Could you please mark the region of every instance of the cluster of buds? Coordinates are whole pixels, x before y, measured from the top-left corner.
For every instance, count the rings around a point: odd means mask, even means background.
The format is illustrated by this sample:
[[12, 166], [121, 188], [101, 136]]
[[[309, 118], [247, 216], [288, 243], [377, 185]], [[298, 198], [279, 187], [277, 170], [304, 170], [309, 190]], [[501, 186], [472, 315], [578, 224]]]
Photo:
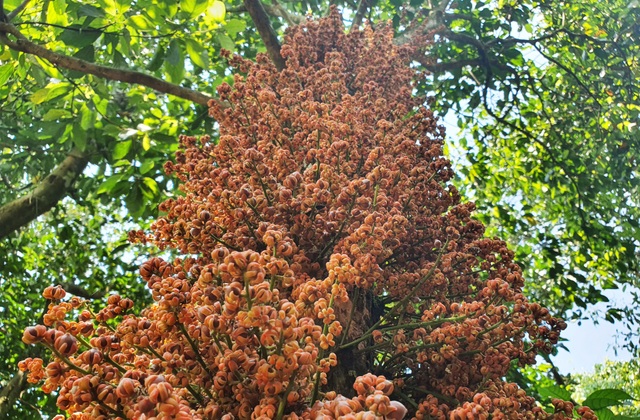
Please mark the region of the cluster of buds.
[[[81, 299], [66, 300], [62, 288], [47, 288], [44, 296], [51, 301], [44, 324], [26, 329], [23, 341], [43, 344], [53, 351], [49, 365], [38, 359], [21, 362], [31, 381], [44, 380], [43, 390], [58, 392], [58, 406], [76, 419], [130, 418], [141, 419], [295, 419], [510, 418], [546, 418], [546, 414], [518, 386], [501, 381], [513, 361], [532, 364], [537, 353], [551, 350], [565, 324], [522, 295], [522, 273], [503, 241], [483, 238], [484, 226], [472, 218], [473, 204], [461, 204], [458, 192], [448, 182], [454, 174], [442, 151], [444, 131], [420, 98], [412, 97], [412, 80], [417, 76], [409, 65], [414, 46], [394, 47], [391, 29], [344, 32], [340, 15], [335, 9], [329, 17], [290, 29], [281, 51], [288, 65], [280, 72], [262, 55], [254, 63], [235, 56], [229, 61], [238, 71], [233, 86], [223, 84], [217, 89], [224, 108], [213, 102], [210, 111], [220, 126], [213, 138], [181, 137], [182, 149], [165, 169], [181, 180], [182, 195], [163, 203], [151, 233], [133, 232], [131, 238], [175, 250], [184, 256], [173, 261], [152, 258], [139, 268], [155, 302], [138, 314], [131, 313], [133, 301], [113, 294], [96, 314]], [[557, 403], [556, 419], [571, 418], [574, 413]]]

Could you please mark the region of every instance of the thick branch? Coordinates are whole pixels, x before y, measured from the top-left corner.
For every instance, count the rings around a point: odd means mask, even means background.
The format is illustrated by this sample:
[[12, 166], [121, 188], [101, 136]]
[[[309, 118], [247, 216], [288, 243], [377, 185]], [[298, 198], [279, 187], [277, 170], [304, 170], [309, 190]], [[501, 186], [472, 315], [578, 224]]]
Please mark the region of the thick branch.
[[10, 409], [14, 406], [20, 395], [27, 385], [27, 376], [24, 372], [18, 371], [2, 390], [0, 392], [0, 418], [6, 418]]
[[444, 25], [444, 13], [452, 2], [452, 0], [442, 0], [437, 5], [430, 10], [426, 19], [418, 25], [414, 25], [407, 30], [402, 34], [394, 39], [394, 43], [397, 45], [401, 45], [410, 43], [417, 37], [426, 35], [438, 28]]
[[[262, 4], [267, 14], [274, 17], [278, 17], [284, 19], [289, 25], [293, 26], [305, 22], [305, 17], [298, 14], [287, 11], [284, 7], [279, 4], [274, 2], [273, 4]], [[227, 8], [227, 12], [232, 13], [238, 13], [247, 12], [247, 8], [243, 5], [237, 6], [231, 6]]]
[[418, 57], [417, 60], [427, 70], [432, 73], [439, 73], [451, 71], [466, 67], [471, 66], [477, 67], [483, 64], [482, 60], [478, 58], [470, 59], [463, 59], [456, 61], [450, 62], [446, 62], [434, 63], [429, 61], [427, 57]]
[[193, 90], [179, 86], [140, 72], [113, 68], [92, 63], [72, 57], [54, 52], [32, 42], [22, 35], [16, 27], [8, 23], [0, 22], [0, 34], [10, 34], [15, 37], [15, 41], [5, 36], [0, 37], [1, 41], [13, 50], [35, 55], [46, 60], [59, 67], [97, 76], [110, 80], [142, 85], [163, 93], [186, 99], [198, 104], [207, 106], [212, 97]]
[[281, 47], [276, 34], [269, 20], [269, 18], [260, 0], [244, 0], [244, 5], [251, 17], [266, 47], [268, 54], [278, 70], [281, 70], [285, 68], [285, 62], [280, 53], [280, 49]]
[[368, 0], [360, 0], [358, 4], [357, 10], [352, 24], [352, 28], [358, 28], [361, 24], [364, 18], [365, 13], [368, 8]]
[[61, 285], [67, 292], [79, 297], [86, 299], [99, 299], [105, 296], [107, 292], [106, 290], [100, 290], [95, 292], [91, 292], [79, 286], [72, 283], [66, 283]]
[[0, 207], [0, 239], [19, 229], [49, 210], [65, 197], [78, 176], [82, 173], [88, 162], [87, 155], [74, 149], [32, 192]]

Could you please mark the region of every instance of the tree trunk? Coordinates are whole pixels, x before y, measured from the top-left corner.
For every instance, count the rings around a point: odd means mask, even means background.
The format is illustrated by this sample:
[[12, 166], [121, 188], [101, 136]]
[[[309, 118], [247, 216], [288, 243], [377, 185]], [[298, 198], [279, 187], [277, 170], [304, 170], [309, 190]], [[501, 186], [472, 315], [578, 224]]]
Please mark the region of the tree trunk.
[[0, 207], [0, 240], [24, 226], [49, 210], [65, 197], [78, 176], [83, 172], [88, 162], [88, 156], [84, 153], [74, 149], [67, 156], [32, 192]]
[[4, 388], [0, 392], [0, 418], [7, 418], [8, 411], [12, 408], [22, 392], [28, 386], [27, 376], [24, 372], [18, 371]]

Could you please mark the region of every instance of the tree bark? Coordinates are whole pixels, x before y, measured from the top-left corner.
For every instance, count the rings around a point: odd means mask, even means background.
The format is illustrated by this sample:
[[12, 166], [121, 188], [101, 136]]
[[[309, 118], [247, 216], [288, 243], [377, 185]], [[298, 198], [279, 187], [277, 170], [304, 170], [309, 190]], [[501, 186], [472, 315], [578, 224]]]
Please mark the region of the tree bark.
[[87, 154], [74, 149], [67, 156], [33, 191], [19, 198], [0, 207], [0, 240], [24, 226], [49, 210], [65, 197], [75, 181], [85, 168], [89, 160]]
[[27, 387], [28, 383], [27, 380], [27, 376], [24, 372], [18, 371], [4, 388], [0, 392], [0, 418], [6, 418], [9, 411], [15, 404], [23, 390]]
[[268, 53], [272, 61], [278, 70], [282, 70], [285, 66], [285, 62], [280, 53], [281, 47], [276, 34], [269, 20], [269, 18], [260, 0], [244, 0], [244, 5], [251, 17], [264, 43]]

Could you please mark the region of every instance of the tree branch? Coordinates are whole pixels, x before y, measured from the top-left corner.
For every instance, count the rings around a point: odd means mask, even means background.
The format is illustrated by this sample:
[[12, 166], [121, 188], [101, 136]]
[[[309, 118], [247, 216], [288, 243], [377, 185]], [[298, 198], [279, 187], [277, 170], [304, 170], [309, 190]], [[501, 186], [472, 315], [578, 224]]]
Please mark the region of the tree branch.
[[[13, 25], [5, 22], [0, 22], [0, 41], [12, 49], [37, 56], [46, 60], [59, 67], [97, 76], [105, 79], [146, 86], [160, 92], [186, 99], [198, 104], [207, 106], [212, 97], [193, 90], [176, 85], [140, 72], [113, 68], [92, 63], [72, 57], [54, 52], [30, 41]], [[15, 41], [10, 39], [6, 34], [14, 35]]]
[[27, 385], [27, 376], [24, 372], [18, 371], [7, 384], [2, 389], [0, 392], [0, 418], [7, 418], [8, 413], [13, 407], [20, 395]]
[[71, 283], [65, 283], [61, 285], [65, 291], [76, 296], [86, 299], [99, 299], [105, 296], [107, 292], [106, 290], [100, 290], [95, 292], [91, 292], [75, 284]]
[[305, 17], [288, 11], [281, 5], [273, 0], [273, 5], [263, 5], [267, 13], [272, 16], [276, 17], [280, 17], [284, 19], [289, 25], [296, 25], [305, 22]]
[[89, 160], [86, 154], [74, 149], [67, 156], [32, 192], [0, 207], [0, 240], [14, 232], [49, 210], [64, 198], [75, 181], [85, 168]]
[[429, 57], [418, 57], [417, 60], [425, 69], [432, 73], [438, 73], [450, 71], [462, 68], [469, 66], [479, 66], [483, 64], [482, 60], [478, 58], [468, 59], [462, 59], [457, 61], [434, 63], [428, 61]]
[[8, 22], [12, 21], [20, 12], [22, 12], [29, 2], [31, 0], [25, 0], [13, 10], [9, 13], [6, 16]]
[[[284, 7], [278, 3], [274, 2], [271, 5], [267, 4], [263, 4], [266, 13], [273, 17], [278, 17], [284, 19], [288, 24], [292, 26], [303, 23], [305, 21], [305, 17], [298, 14], [287, 11]], [[240, 13], [247, 12], [247, 8], [243, 5], [237, 6], [231, 6], [226, 9], [227, 12], [232, 13]]]
[[285, 62], [280, 53], [280, 49], [281, 47], [276, 34], [269, 20], [269, 18], [260, 0], [244, 0], [244, 5], [247, 11], [250, 15], [266, 47], [268, 53], [272, 61], [278, 70], [283, 70], [285, 67]]
[[368, 9], [368, 4], [369, 0], [359, 0], [358, 5], [355, 16], [353, 20], [351, 28], [358, 28], [361, 24], [367, 9]]

